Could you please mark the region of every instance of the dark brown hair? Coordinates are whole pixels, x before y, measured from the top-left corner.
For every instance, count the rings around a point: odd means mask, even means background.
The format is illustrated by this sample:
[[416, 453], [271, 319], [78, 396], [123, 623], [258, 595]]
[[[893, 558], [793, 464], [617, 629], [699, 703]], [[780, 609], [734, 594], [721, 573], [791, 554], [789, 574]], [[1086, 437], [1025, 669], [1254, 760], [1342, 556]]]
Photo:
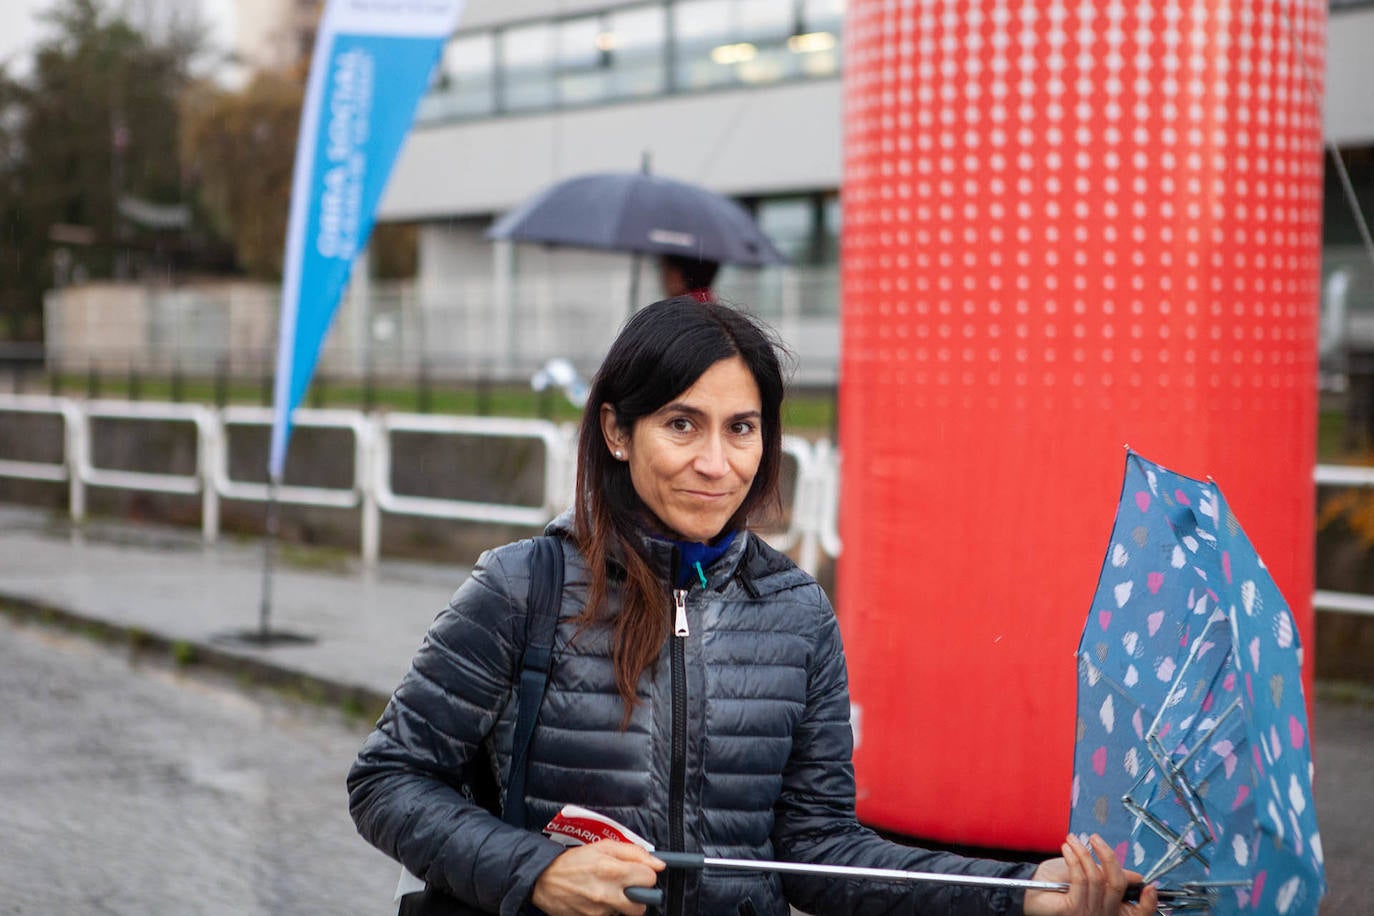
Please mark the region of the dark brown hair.
[[763, 453], [752, 487], [725, 530], [741, 529], [752, 511], [777, 508], [781, 447], [781, 403], [785, 392], [778, 344], [770, 330], [748, 315], [724, 304], [682, 296], [653, 303], [633, 316], [615, 339], [591, 384], [579, 434], [574, 536], [591, 572], [584, 624], [608, 616], [608, 559], [614, 555], [625, 567], [622, 609], [613, 622], [612, 655], [618, 691], [624, 701], [626, 724], [636, 702], [635, 688], [640, 675], [655, 662], [668, 631], [668, 585], [656, 576], [641, 552], [640, 536], [645, 509], [633, 486], [627, 464], [612, 457], [604, 440], [600, 416], [602, 404], [610, 404], [618, 426], [629, 433], [639, 419], [653, 413], [691, 387], [717, 361], [740, 356], [758, 385], [761, 400]]

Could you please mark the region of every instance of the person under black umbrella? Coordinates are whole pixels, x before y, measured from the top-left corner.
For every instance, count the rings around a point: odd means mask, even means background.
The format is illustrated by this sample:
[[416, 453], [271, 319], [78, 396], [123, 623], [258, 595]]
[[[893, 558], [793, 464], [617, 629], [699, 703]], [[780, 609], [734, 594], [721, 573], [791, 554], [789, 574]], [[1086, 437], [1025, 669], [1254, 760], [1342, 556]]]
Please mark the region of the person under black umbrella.
[[712, 301], [714, 297], [711, 287], [720, 268], [720, 262], [678, 255], [665, 254], [659, 257], [658, 262], [660, 281], [665, 297], [690, 296], [700, 302]]

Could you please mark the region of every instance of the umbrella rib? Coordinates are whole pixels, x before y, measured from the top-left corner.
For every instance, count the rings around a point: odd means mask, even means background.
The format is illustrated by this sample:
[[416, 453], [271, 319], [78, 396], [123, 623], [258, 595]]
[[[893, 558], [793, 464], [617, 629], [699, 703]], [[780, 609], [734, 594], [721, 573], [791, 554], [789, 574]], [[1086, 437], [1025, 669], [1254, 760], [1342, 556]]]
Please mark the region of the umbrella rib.
[[1177, 867], [1190, 858], [1196, 858], [1204, 868], [1210, 868], [1210, 862], [1201, 852], [1202, 845], [1194, 846], [1184, 842], [1183, 835], [1174, 831], [1128, 795], [1122, 799], [1122, 804], [1138, 821], [1148, 827], [1166, 842], [1166, 851], [1144, 876], [1143, 881], [1149, 883]]
[[[1176, 762], [1159, 737], [1163, 714], [1172, 705], [1171, 701], [1185, 684], [1189, 668], [1199, 656], [1200, 646], [1217, 621], [1213, 617], [1191, 646], [1188, 658], [1170, 686], [1163, 705], [1155, 717], [1145, 739], [1146, 748], [1156, 765], [1153, 769], [1158, 775], [1160, 788], [1166, 787], [1188, 815], [1190, 828], [1206, 836], [1206, 840], [1193, 846], [1183, 840], [1184, 832], [1174, 832], [1129, 794], [1121, 801], [1128, 811], [1166, 841], [1168, 850], [1150, 870], [1149, 881], [1173, 869], [1194, 856], [1206, 869], [1210, 863], [1201, 850], [1215, 841], [1215, 835], [1206, 821], [1192, 780], [1182, 771], [1241, 704], [1238, 698], [1220, 714], [1209, 729], [1195, 738], [1191, 745], [1180, 742], [1188, 753]], [[1137, 791], [1151, 774], [1147, 770], [1131, 789]], [[1227, 651], [1218, 670], [1224, 670], [1226, 661], [1234, 652], [1232, 648]], [[1114, 683], [1103, 675], [1110, 685]]]
[[1188, 670], [1197, 657], [1205, 638], [1219, 619], [1214, 615], [1208, 621], [1202, 632], [1191, 643], [1188, 656], [1179, 672], [1175, 677], [1147, 733], [1148, 737], [1156, 735], [1161, 724], [1161, 720], [1165, 712], [1173, 705], [1173, 700], [1186, 677]]
[[[1137, 816], [1137, 820], [1146, 820], [1148, 825], [1172, 846], [1181, 845], [1183, 833], [1176, 833], [1163, 822], [1147, 811], [1152, 800], [1159, 797], [1158, 793], [1167, 787], [1177, 800], [1179, 791], [1173, 780], [1166, 762], [1161, 762], [1156, 758], [1157, 766], [1151, 768], [1139, 777], [1121, 801], [1124, 808], [1130, 813]], [[1160, 783], [1151, 790], [1151, 797], [1146, 799], [1144, 803], [1136, 801], [1134, 794], [1146, 784], [1152, 775], [1157, 775]], [[1201, 830], [1205, 825], [1198, 820], [1193, 810], [1186, 808], [1189, 818], [1188, 827]], [[1210, 829], [1206, 831], [1209, 843], [1215, 838]]]
[[[1180, 772], [1205, 746], [1208, 740], [1218, 731], [1225, 720], [1234, 712], [1241, 707], [1241, 700], [1237, 697], [1217, 718], [1211, 728], [1197, 738], [1197, 742], [1189, 749], [1187, 755], [1174, 766]], [[1205, 776], [1214, 770], [1218, 764], [1215, 763], [1200, 775]]]
[[[1161, 786], [1167, 786], [1180, 804], [1188, 814], [1190, 826], [1206, 834], [1208, 839], [1197, 846], [1199, 850], [1215, 840], [1215, 834], [1205, 816], [1205, 806], [1201, 804], [1192, 778], [1183, 772], [1184, 768], [1206, 744], [1208, 740], [1242, 704], [1238, 697], [1216, 720], [1212, 727], [1197, 739], [1184, 758], [1175, 762], [1161, 743], [1153, 735], [1148, 741], [1148, 749], [1157, 766]], [[1216, 768], [1218, 762], [1199, 775], [1204, 778]], [[1133, 805], [1140, 805], [1128, 796]], [[1199, 855], [1199, 859], [1206, 865], [1206, 860]], [[1133, 790], [1142, 783], [1138, 780]]]

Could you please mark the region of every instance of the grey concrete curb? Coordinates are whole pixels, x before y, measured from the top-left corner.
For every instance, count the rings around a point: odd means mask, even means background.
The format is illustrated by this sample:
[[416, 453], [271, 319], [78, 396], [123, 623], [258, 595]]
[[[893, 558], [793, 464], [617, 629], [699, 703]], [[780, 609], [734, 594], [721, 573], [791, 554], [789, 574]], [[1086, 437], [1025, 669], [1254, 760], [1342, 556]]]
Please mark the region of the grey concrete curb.
[[135, 655], [146, 653], [164, 657], [180, 671], [191, 675], [199, 671], [228, 676], [258, 687], [266, 687], [299, 700], [336, 706], [352, 714], [376, 718], [388, 701], [390, 696], [362, 686], [315, 675], [229, 650], [209, 641], [173, 639], [141, 628], [118, 624], [24, 597], [0, 592], [0, 614], [20, 622], [54, 627], [107, 644], [123, 644]]

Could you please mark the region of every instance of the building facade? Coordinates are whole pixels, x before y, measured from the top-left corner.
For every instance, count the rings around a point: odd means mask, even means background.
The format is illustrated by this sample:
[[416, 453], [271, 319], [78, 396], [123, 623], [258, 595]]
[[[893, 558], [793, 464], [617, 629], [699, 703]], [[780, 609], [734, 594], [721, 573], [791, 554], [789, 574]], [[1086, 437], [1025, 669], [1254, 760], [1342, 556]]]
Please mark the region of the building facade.
[[[381, 204], [378, 220], [419, 224], [419, 273], [408, 303], [424, 313], [422, 339], [436, 362], [451, 359], [519, 372], [546, 355], [563, 355], [590, 369], [625, 314], [630, 257], [489, 243], [482, 235], [495, 217], [556, 180], [583, 172], [636, 170], [645, 154], [655, 172], [698, 183], [741, 200], [793, 261], [787, 268], [724, 271], [717, 290], [775, 323], [799, 356], [800, 377], [820, 382], [834, 380], [838, 357], [839, 260], [844, 0], [657, 0], [623, 3], [589, 0], [473, 0], [448, 48]], [[1368, 212], [1374, 206], [1374, 57], [1374, 2], [1335, 0], [1330, 7], [1324, 115], [1327, 139], [1339, 146]], [[1345, 197], [1328, 188], [1327, 274], [1343, 270], [1355, 277], [1365, 253]], [[388, 342], [415, 317], [390, 314], [379, 325]], [[1363, 309], [1358, 278], [1344, 287], [1357, 325]], [[645, 268], [639, 298], [650, 301], [656, 280]]]
[[[842, 0], [681, 0], [611, 4], [477, 1], [467, 4], [462, 27], [450, 42], [382, 201], [378, 220], [419, 224], [419, 272], [410, 301], [424, 316], [388, 314], [377, 347], [420, 333], [438, 371], [448, 360], [495, 371], [524, 372], [554, 354], [590, 371], [628, 312], [631, 256], [488, 242], [483, 234], [494, 218], [555, 181], [586, 172], [638, 170], [646, 159], [653, 172], [703, 185], [742, 201], [793, 263], [784, 268], [723, 270], [715, 289], [773, 322], [797, 354], [800, 379], [833, 382], [837, 355], [838, 243], [840, 233]], [[641, 265], [640, 304], [658, 297], [657, 278], [648, 259]], [[373, 305], [394, 314], [380, 295]]]

